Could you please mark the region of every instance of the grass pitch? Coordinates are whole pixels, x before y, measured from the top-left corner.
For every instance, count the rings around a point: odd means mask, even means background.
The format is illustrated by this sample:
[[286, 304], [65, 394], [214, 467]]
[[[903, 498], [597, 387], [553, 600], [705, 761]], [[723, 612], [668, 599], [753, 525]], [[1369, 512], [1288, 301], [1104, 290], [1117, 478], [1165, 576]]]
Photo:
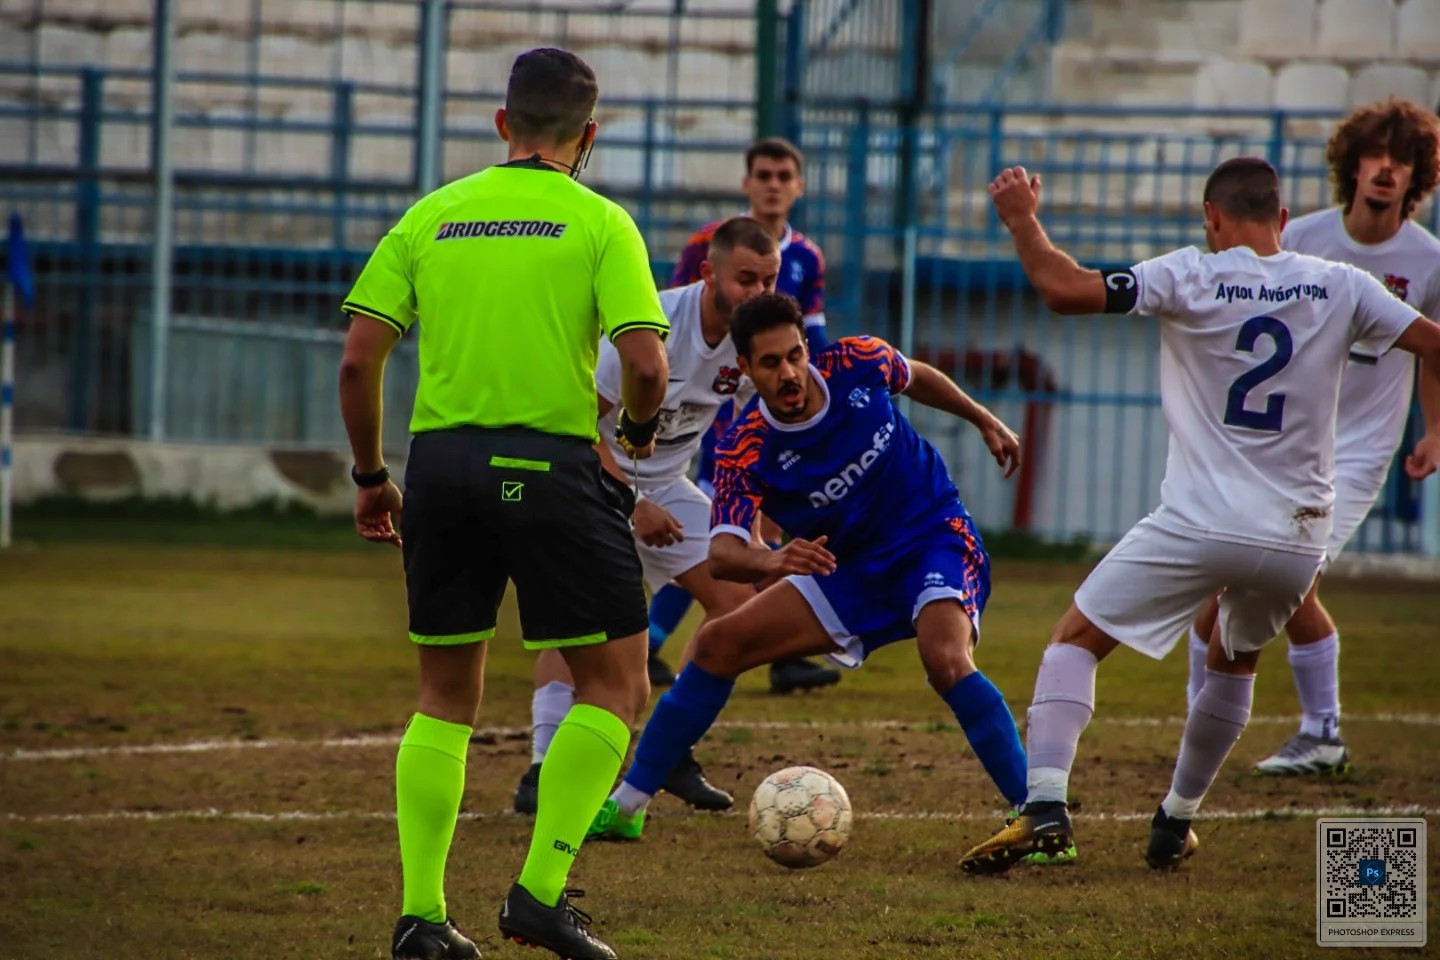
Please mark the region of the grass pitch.
[[[384, 958], [400, 896], [393, 819], [393, 750], [416, 693], [398, 553], [384, 548], [245, 549], [68, 539], [0, 555], [0, 958]], [[1314, 957], [1314, 810], [1404, 807], [1440, 808], [1440, 722], [1435, 718], [1440, 594], [1433, 585], [1334, 581], [1325, 595], [1342, 628], [1345, 731], [1357, 772], [1327, 781], [1257, 780], [1247, 770], [1291, 733], [1294, 700], [1281, 646], [1262, 659], [1255, 715], [1197, 823], [1202, 851], [1177, 873], [1151, 873], [1140, 860], [1150, 814], [1167, 787], [1184, 709], [1184, 657], [1157, 664], [1121, 649], [1100, 668], [1096, 720], [1084, 736], [1073, 781], [1081, 862], [1068, 868], [1017, 868], [1003, 878], [966, 878], [955, 865], [961, 850], [999, 826], [1000, 803], [944, 706], [926, 687], [911, 644], [897, 644], [823, 694], [770, 697], [761, 672], [744, 678], [720, 725], [699, 749], [708, 770], [745, 804], [759, 778], [791, 761], [823, 765], [846, 784], [859, 816], [850, 844], [835, 863], [791, 874], [763, 859], [737, 815], [692, 815], [662, 795], [640, 845], [587, 845], [574, 874], [602, 935], [628, 960], [805, 958]], [[529, 665], [508, 606], [492, 649], [481, 726], [491, 729], [471, 750], [464, 813], [450, 861], [450, 910], [490, 957], [526, 956], [496, 935], [493, 916], [525, 853], [530, 822], [507, 812], [512, 789], [528, 762]], [[1084, 567], [999, 562], [978, 660], [1022, 719], [1042, 649]], [[1431, 917], [1440, 884], [1431, 850]]]

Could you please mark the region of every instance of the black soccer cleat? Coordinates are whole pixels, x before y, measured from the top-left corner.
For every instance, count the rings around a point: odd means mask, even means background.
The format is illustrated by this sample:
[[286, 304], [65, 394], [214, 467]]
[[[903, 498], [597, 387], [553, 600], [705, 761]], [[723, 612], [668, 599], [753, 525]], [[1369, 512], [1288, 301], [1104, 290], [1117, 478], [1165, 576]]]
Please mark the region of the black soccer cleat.
[[649, 681], [652, 688], [667, 688], [673, 686], [676, 680], [676, 675], [667, 663], [659, 657], [658, 653], [652, 652], [648, 655], [647, 666]]
[[1193, 855], [1199, 846], [1198, 838], [1191, 828], [1191, 821], [1172, 818], [1165, 813], [1163, 807], [1158, 809], [1152, 821], [1151, 835], [1145, 854], [1146, 863], [1153, 869], [1176, 868], [1186, 859]]
[[691, 750], [674, 768], [661, 788], [697, 810], [722, 811], [733, 807], [734, 800], [731, 794], [709, 782]]
[[580, 890], [566, 889], [555, 907], [548, 907], [539, 902], [517, 882], [512, 886], [503, 903], [499, 918], [499, 929], [502, 937], [522, 945], [547, 949], [564, 960], [616, 960], [617, 956], [613, 949], [590, 934], [586, 928], [593, 919], [568, 901], [584, 895]]
[[534, 815], [538, 808], [538, 789], [541, 767], [541, 763], [533, 763], [522, 777], [516, 789], [513, 801], [513, 807], [516, 813]]
[[826, 667], [805, 659], [775, 661], [770, 668], [771, 692], [777, 694], [787, 694], [795, 690], [811, 690], [837, 684], [842, 676], [838, 669]]
[[444, 923], [433, 923], [412, 915], [404, 915], [397, 922], [392, 938], [392, 960], [480, 960], [481, 954], [475, 944], [461, 933], [452, 920], [447, 919]]

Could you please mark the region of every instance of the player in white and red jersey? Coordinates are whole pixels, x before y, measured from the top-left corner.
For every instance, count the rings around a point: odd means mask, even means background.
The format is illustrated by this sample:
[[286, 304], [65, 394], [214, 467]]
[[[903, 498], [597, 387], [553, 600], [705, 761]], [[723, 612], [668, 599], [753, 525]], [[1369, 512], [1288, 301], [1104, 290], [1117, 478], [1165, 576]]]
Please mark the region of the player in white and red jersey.
[[990, 187], [998, 214], [1011, 232], [1022, 266], [1050, 309], [1066, 314], [1127, 313], [1157, 317], [1161, 333], [1160, 390], [1171, 440], [1158, 508], [1134, 526], [1087, 577], [1056, 627], [1041, 663], [1028, 717], [1027, 801], [1018, 819], [962, 857], [963, 870], [994, 874], [1037, 852], [1052, 853], [1074, 844], [1067, 802], [1069, 776], [1081, 735], [1092, 714], [1098, 662], [1122, 644], [1159, 660], [1174, 648], [1198, 604], [1220, 593], [1219, 626], [1209, 648], [1205, 685], [1190, 707], [1170, 790], [1153, 818], [1146, 860], [1154, 868], [1176, 866], [1199, 846], [1190, 823], [1250, 716], [1258, 654], [1297, 610], [1323, 564], [1331, 532], [1337, 403], [1342, 372], [1351, 353], [1378, 359], [1394, 347], [1422, 355], [1426, 375], [1440, 382], [1440, 327], [1389, 294], [1377, 279], [1352, 266], [1281, 250], [1280, 235], [1286, 219], [1276, 170], [1261, 158], [1237, 158], [1218, 165], [1203, 193], [1208, 255], [1190, 247], [1111, 273], [1084, 269], [1050, 243], [1036, 217], [1040, 185], [1019, 168], [1004, 171]]
[[[1410, 218], [1440, 178], [1436, 117], [1412, 102], [1393, 99], [1355, 110], [1337, 127], [1326, 152], [1338, 205], [1288, 223], [1280, 239], [1285, 249], [1351, 264], [1380, 280], [1393, 295], [1427, 317], [1440, 317], [1440, 240]], [[1411, 408], [1416, 362], [1409, 353], [1394, 351], [1376, 360], [1353, 354], [1341, 380], [1336, 441], [1336, 497], [1326, 565], [1335, 559], [1355, 533], [1382, 492]], [[1300, 730], [1275, 754], [1260, 761], [1254, 771], [1270, 775], [1328, 774], [1347, 770], [1350, 758], [1341, 738], [1338, 659], [1340, 645], [1336, 626], [1317, 594], [1318, 582], [1286, 626], [1290, 664], [1302, 712]], [[1404, 463], [1409, 476], [1418, 481], [1440, 465], [1440, 392], [1431, 378], [1421, 379], [1421, 405], [1428, 429]], [[1204, 685], [1206, 647], [1218, 607], [1211, 600], [1190, 630], [1190, 698]]]
[[[653, 593], [674, 581], [699, 600], [708, 617], [720, 616], [740, 606], [755, 593], [750, 586], [714, 579], [707, 570], [711, 501], [686, 475], [721, 406], [733, 400], [743, 381], [730, 331], [731, 315], [741, 302], [774, 290], [782, 262], [775, 239], [757, 220], [738, 216], [721, 224], [713, 233], [698, 282], [661, 292], [661, 305], [671, 325], [665, 347], [669, 366], [669, 383], [660, 413], [653, 455], [634, 461], [615, 438], [620, 407], [622, 368], [614, 348], [602, 342], [595, 374], [601, 443], [597, 447], [603, 467], [639, 493], [631, 522], [647, 587]], [[536, 663], [532, 718], [532, 764], [518, 786], [513, 803], [517, 812], [535, 813], [540, 767], [554, 733], [574, 702], [575, 688], [562, 656], [552, 650], [542, 652]], [[664, 789], [699, 809], [728, 809], [733, 796], [706, 780], [698, 763], [687, 753], [667, 775]]]

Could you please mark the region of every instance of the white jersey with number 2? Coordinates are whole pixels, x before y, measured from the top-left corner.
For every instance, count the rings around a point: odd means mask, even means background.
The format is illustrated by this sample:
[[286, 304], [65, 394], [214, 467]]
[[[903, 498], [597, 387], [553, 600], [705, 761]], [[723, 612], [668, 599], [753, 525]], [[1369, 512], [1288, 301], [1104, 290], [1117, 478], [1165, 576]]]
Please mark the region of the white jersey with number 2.
[[1138, 300], [1130, 312], [1159, 318], [1161, 329], [1161, 398], [1170, 434], [1166, 471], [1154, 520], [1208, 537], [1302, 552], [1323, 552], [1329, 537], [1334, 490], [1336, 408], [1342, 373], [1351, 354], [1378, 359], [1417, 317], [1417, 311], [1393, 297], [1370, 274], [1349, 265], [1289, 252], [1261, 257], [1245, 246], [1205, 255], [1192, 246], [1133, 266]]

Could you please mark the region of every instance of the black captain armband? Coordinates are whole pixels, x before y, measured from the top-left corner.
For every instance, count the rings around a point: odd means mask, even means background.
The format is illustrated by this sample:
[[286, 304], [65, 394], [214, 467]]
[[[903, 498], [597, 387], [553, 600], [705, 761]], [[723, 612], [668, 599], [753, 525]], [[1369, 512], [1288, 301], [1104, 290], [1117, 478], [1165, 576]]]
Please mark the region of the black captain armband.
[[1104, 314], [1128, 314], [1137, 304], [1139, 295], [1137, 278], [1131, 269], [1101, 271], [1101, 277], [1105, 285], [1105, 303]]
[[618, 437], [622, 437], [633, 447], [639, 448], [647, 446], [656, 436], [658, 429], [660, 417], [658, 413], [650, 421], [640, 422], [633, 421], [626, 410], [622, 408], [618, 421], [616, 432]]

